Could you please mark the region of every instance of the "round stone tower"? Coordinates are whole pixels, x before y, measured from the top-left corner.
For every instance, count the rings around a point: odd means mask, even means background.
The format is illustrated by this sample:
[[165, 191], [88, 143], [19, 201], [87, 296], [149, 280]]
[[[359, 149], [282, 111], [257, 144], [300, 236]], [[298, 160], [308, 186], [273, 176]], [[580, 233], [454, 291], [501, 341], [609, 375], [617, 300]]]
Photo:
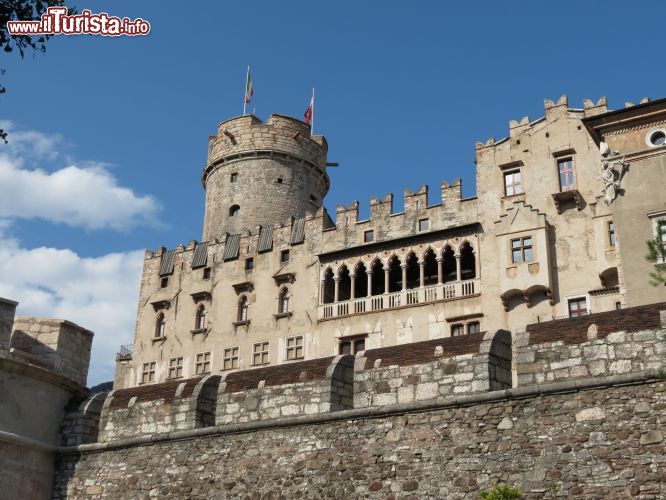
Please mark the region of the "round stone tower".
[[287, 223], [290, 217], [301, 218], [314, 213], [322, 206], [323, 199], [329, 188], [330, 183], [326, 170], [327, 143], [323, 136], [310, 136], [310, 127], [302, 121], [287, 116], [272, 114], [265, 123], [255, 116], [247, 115], [224, 121], [219, 125], [217, 136], [210, 136], [207, 164], [202, 173], [202, 182], [206, 192], [203, 242], [218, 238], [227, 233], [235, 234], [245, 229], [252, 229], [259, 225], [272, 225]]

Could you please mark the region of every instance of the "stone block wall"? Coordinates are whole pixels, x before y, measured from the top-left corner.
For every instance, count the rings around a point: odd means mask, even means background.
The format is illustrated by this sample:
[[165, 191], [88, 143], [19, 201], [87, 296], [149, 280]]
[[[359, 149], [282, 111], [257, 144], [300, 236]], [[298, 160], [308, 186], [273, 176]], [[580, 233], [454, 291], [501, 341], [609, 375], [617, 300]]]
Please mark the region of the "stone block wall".
[[219, 425], [302, 415], [310, 415], [353, 408], [353, 356], [347, 355], [312, 360], [237, 372], [229, 374], [220, 386], [217, 409], [216, 422]]
[[650, 305], [528, 325], [526, 332], [515, 334], [515, 360], [518, 386], [522, 386], [611, 374], [636, 373], [651, 369], [664, 369], [666, 357], [666, 302]]
[[354, 408], [377, 407], [395, 404], [431, 400], [446, 396], [490, 391], [509, 388], [511, 384], [511, 338], [509, 332], [499, 331], [490, 333], [480, 333], [368, 350], [357, 358], [354, 379]]
[[99, 442], [104, 442], [131, 437], [212, 426], [214, 422], [217, 389], [220, 381], [220, 376], [202, 377], [113, 391], [107, 397], [103, 407], [100, 422]]
[[61, 450], [53, 498], [84, 498], [156, 496], [188, 498], [434, 498], [479, 499], [479, 492], [490, 488], [494, 482], [507, 482], [521, 488], [526, 499], [575, 498], [664, 498], [666, 494], [666, 448], [664, 418], [666, 407], [666, 385], [660, 380], [629, 381], [604, 379], [604, 386], [559, 392], [544, 386], [520, 397], [496, 392], [491, 401], [486, 394], [467, 395], [464, 407], [459, 399], [426, 409], [400, 407], [396, 412], [367, 409], [347, 411], [323, 419], [319, 416], [278, 420], [273, 423], [205, 429], [195, 434], [120, 443], [116, 446], [89, 445]]
[[30, 361], [50, 369], [85, 387], [87, 379], [93, 333], [73, 323], [63, 320], [26, 317], [16, 317], [10, 344], [11, 348], [28, 355]]
[[6, 299], [0, 297], [0, 349], [9, 349], [10, 339], [11, 334], [14, 321], [16, 307], [18, 303], [17, 302]]
[[101, 392], [81, 400], [81, 398], [73, 398], [66, 407], [60, 437], [60, 444], [63, 446], [73, 446], [77, 445], [97, 442], [99, 437], [99, 427], [102, 408], [108, 394], [109, 393]]

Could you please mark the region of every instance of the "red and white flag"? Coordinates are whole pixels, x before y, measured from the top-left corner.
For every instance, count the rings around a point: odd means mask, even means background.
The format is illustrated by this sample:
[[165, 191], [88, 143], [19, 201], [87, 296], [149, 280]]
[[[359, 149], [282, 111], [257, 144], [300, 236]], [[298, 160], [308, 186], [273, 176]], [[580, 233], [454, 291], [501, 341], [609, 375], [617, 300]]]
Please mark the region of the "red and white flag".
[[253, 86], [250, 73], [250, 67], [248, 66], [247, 76], [246, 81], [245, 100], [245, 104], [251, 103], [250, 102], [253, 95]]
[[304, 114], [304, 120], [306, 124], [311, 125], [312, 123], [314, 108], [314, 88], [313, 90], [313, 94], [310, 101], [309, 105]]

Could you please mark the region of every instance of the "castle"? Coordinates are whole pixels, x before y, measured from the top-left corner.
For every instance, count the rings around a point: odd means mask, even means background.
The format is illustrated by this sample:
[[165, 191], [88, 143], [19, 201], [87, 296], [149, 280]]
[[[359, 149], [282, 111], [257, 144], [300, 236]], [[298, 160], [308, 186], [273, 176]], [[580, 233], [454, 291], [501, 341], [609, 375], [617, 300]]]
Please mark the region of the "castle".
[[369, 349], [501, 329], [523, 331], [526, 324], [666, 300], [666, 288], [648, 286], [651, 263], [644, 261], [645, 242], [657, 234], [657, 221], [666, 214], [662, 185], [664, 181], [666, 100], [649, 101], [617, 111], [608, 111], [606, 100], [585, 101], [583, 109], [569, 108], [566, 96], [555, 102], [547, 100], [543, 119], [510, 121], [508, 137], [476, 144], [477, 197], [463, 198], [460, 181], [441, 184], [441, 199], [433, 203], [426, 188], [404, 191], [404, 212], [393, 213], [393, 195], [371, 199], [369, 220], [359, 220], [358, 202], [337, 207], [334, 221], [321, 206], [329, 186], [326, 139], [310, 135], [309, 125], [289, 117], [272, 114], [265, 123], [250, 115], [223, 121], [209, 141], [208, 158], [201, 177], [206, 194], [203, 241], [145, 253], [134, 346], [125, 346], [119, 355], [115, 387], [119, 388], [357, 352]]
[[647, 284], [654, 265], [644, 259], [646, 241], [658, 237], [666, 244], [666, 197], [666, 98], [609, 112], [604, 98], [572, 110], [565, 97], [545, 103], [545, 117], [510, 122], [510, 137], [476, 144], [477, 196], [463, 199], [460, 182], [442, 183], [440, 204], [430, 204], [427, 187], [405, 193], [404, 213], [392, 213], [392, 195], [371, 200], [369, 220], [358, 220], [358, 203], [337, 207], [334, 220], [321, 206], [329, 186], [326, 139], [310, 135], [309, 125], [286, 116], [272, 115], [265, 123], [250, 115], [222, 122], [213, 137], [201, 179], [207, 195], [202, 241], [145, 254], [134, 343], [119, 350], [113, 391], [87, 395], [84, 389], [92, 333], [67, 322], [14, 317], [15, 302], [0, 300], [0, 374], [5, 388], [12, 393], [9, 410], [0, 411], [1, 494], [60, 498], [145, 497], [393, 497], [472, 498], [498, 480], [517, 484], [529, 498], [666, 496], [664, 418], [666, 407], [666, 288]]

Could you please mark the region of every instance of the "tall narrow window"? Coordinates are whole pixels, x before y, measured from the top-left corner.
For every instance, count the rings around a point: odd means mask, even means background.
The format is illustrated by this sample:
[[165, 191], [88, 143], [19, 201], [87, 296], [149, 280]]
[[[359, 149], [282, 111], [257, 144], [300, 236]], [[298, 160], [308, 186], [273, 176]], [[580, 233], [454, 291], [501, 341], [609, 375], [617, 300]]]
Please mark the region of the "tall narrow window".
[[289, 312], [289, 300], [290, 302], [289, 290], [285, 287], [280, 291], [279, 295], [278, 314], [285, 314]]
[[154, 334], [155, 338], [159, 338], [164, 337], [165, 333], [165, 318], [163, 313], [160, 313], [157, 317], [155, 325], [155, 330]]
[[511, 196], [523, 193], [523, 189], [521, 179], [521, 174], [520, 170], [513, 170], [515, 171], [504, 172], [505, 194], [507, 196]]
[[169, 359], [168, 379], [172, 379], [181, 378], [183, 375], [183, 357], [175, 357]]
[[142, 372], [141, 383], [147, 383], [155, 381], [155, 377], [156, 361], [149, 362], [143, 363], [142, 368]]
[[565, 158], [557, 161], [560, 183], [560, 192], [569, 191], [575, 189], [575, 182], [574, 169], [573, 158]]
[[609, 245], [614, 248], [616, 245], [616, 238], [614, 225], [613, 221], [609, 221], [608, 224], [608, 229]]
[[283, 263], [288, 263], [290, 259], [290, 253], [288, 249], [286, 250], [282, 250], [280, 253], [280, 262]]
[[211, 366], [210, 361], [211, 357], [210, 352], [205, 352], [196, 354], [195, 361], [195, 374], [198, 375], [208, 374], [211, 370]]
[[364, 232], [364, 242], [367, 243], [374, 241], [374, 230], [368, 230]]
[[254, 263], [253, 258], [247, 258], [245, 261], [245, 270], [248, 271], [252, 271], [254, 268]]
[[206, 326], [206, 318], [207, 312], [205, 307], [202, 303], [197, 309], [196, 313], [195, 322], [195, 330], [203, 330]]
[[244, 295], [240, 297], [238, 304], [238, 308], [237, 321], [242, 322], [247, 321], [248, 317], [248, 298]]
[[513, 263], [528, 262], [532, 261], [532, 246], [531, 237], [522, 237], [524, 238], [512, 239], [511, 241], [512, 261]]
[[587, 308], [587, 301], [585, 297], [578, 298], [570, 299], [568, 301], [569, 317], [574, 317], [584, 315], [588, 313]]
[[237, 182], [238, 174], [236, 173], [231, 173], [230, 177], [230, 181], [231, 183], [235, 183]]
[[286, 338], [286, 360], [303, 359], [303, 336], [298, 336], [294, 337]]
[[253, 360], [252, 364], [255, 366], [260, 365], [264, 365], [269, 363], [269, 342], [267, 341], [253, 344]]
[[224, 349], [223, 358], [223, 370], [228, 370], [235, 369], [239, 367], [239, 347], [232, 347]]

